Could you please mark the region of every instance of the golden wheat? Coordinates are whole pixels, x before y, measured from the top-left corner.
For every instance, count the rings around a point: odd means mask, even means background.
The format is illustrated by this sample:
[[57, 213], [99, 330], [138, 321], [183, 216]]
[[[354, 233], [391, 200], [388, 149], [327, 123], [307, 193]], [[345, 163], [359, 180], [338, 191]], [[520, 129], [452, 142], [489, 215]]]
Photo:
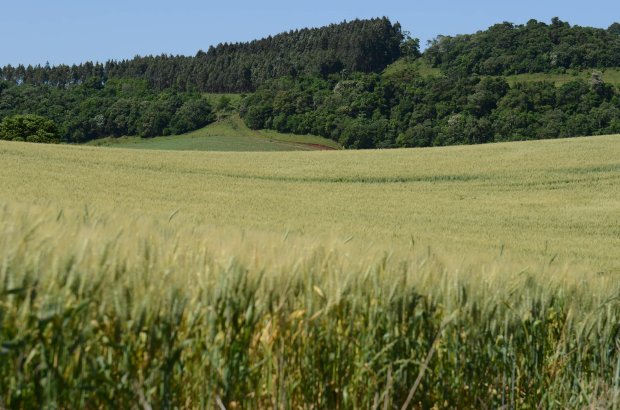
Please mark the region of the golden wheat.
[[149, 152], [0, 143], [0, 408], [58, 407], [267, 408], [365, 408], [381, 406], [450, 407], [614, 407], [620, 403], [620, 298], [619, 261], [620, 173], [618, 136], [595, 138], [421, 150], [263, 154]]

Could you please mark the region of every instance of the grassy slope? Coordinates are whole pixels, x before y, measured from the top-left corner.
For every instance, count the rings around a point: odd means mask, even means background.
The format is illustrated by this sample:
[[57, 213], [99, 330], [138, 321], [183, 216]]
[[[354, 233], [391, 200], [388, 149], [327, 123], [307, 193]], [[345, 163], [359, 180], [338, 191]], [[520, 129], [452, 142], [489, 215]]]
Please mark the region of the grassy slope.
[[181, 135], [152, 138], [148, 139], [137, 137], [107, 138], [93, 141], [90, 145], [145, 149], [168, 150], [217, 151], [289, 151], [327, 149], [338, 149], [339, 145], [334, 141], [311, 135], [304, 135], [284, 134], [269, 130], [263, 130], [257, 131], [249, 129], [237, 115], [229, 115], [202, 129]]
[[203, 95], [210, 103], [213, 107], [218, 107], [223, 98], [228, 100], [229, 107], [234, 109], [239, 107], [239, 105], [245, 94], [235, 93], [204, 93]]
[[[577, 79], [586, 80], [590, 79], [593, 71], [598, 71], [602, 72], [604, 82], [620, 86], [620, 68], [607, 68], [609, 69], [595, 70], [569, 71], [565, 73], [545, 73], [523, 74], [508, 76], [505, 77], [510, 85], [521, 82], [533, 82], [548, 81], [553, 82], [558, 86]], [[440, 70], [432, 67], [421, 58], [413, 62], [407, 62], [401, 59], [386, 68], [383, 75], [387, 77], [405, 78], [409, 78], [415, 75], [420, 75], [425, 77], [442, 75]]]
[[388, 66], [382, 74], [384, 77], [391, 78], [407, 79], [419, 75], [424, 77], [435, 76], [441, 76], [441, 71], [437, 68], [432, 67], [423, 59], [421, 58], [411, 62], [404, 59], [400, 59]]
[[586, 70], [568, 72], [563, 74], [559, 73], [547, 73], [523, 74], [505, 77], [510, 84], [513, 84], [519, 82], [530, 82], [549, 81], [553, 82], [558, 86], [577, 79], [590, 80], [593, 71], [601, 71], [603, 75], [603, 80], [608, 83], [620, 86], [620, 69], [614, 68], [604, 70]]
[[397, 243], [409, 243], [411, 235], [426, 243], [469, 253], [492, 254], [503, 248], [521, 254], [534, 255], [557, 254], [566, 260], [589, 261], [603, 268], [618, 267], [617, 250], [620, 246], [619, 226], [620, 146], [618, 137], [592, 137], [574, 139], [408, 150], [269, 153], [183, 153], [14, 144], [1, 144], [4, 171], [0, 176], [1, 198], [5, 200], [54, 204], [77, 209], [85, 205], [162, 215], [177, 209], [203, 223], [237, 226], [281, 233], [286, 230], [317, 235], [350, 236], [390, 247]]

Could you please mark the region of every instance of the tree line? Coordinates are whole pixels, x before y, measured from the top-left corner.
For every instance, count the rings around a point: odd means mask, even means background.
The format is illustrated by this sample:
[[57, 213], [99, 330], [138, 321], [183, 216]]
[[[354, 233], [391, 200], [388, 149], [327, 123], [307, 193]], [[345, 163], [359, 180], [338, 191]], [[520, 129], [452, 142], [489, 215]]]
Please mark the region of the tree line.
[[620, 133], [620, 93], [614, 86], [605, 83], [600, 72], [593, 69], [590, 81], [578, 80], [557, 87], [551, 82], [518, 83], [511, 87], [503, 76], [522, 73], [560, 72], [570, 69], [620, 67], [620, 23], [614, 23], [607, 29], [573, 26], [554, 17], [549, 25], [532, 19], [525, 26], [505, 22], [474, 34], [451, 37], [441, 35], [431, 42], [421, 58], [441, 69], [442, 76], [426, 78], [412, 68], [396, 76], [381, 75], [377, 73], [342, 73], [325, 78], [309, 77], [298, 79], [291, 77], [272, 80], [262, 85], [241, 107], [241, 114], [248, 126], [302, 134], [311, 133], [333, 139], [350, 148], [377, 148], [468, 144], [498, 141], [553, 138], [603, 134]]
[[[356, 20], [319, 28], [296, 30], [245, 43], [223, 44], [209, 48], [207, 52], [199, 51], [196, 56], [149, 56], [120, 61], [109, 61], [105, 63], [88, 62], [78, 65], [0, 67], [0, 120], [14, 115], [38, 115], [55, 121], [61, 140], [68, 142], [82, 142], [107, 136], [138, 135], [145, 137], [182, 133], [202, 127], [213, 120], [212, 108], [205, 99], [200, 97], [200, 92], [251, 92], [266, 81], [284, 76], [298, 77], [307, 75], [323, 77], [342, 72], [373, 72], [381, 70], [405, 53], [415, 55], [419, 53], [418, 44], [402, 32], [400, 24], [392, 24], [387, 17], [367, 20]], [[37, 140], [25, 131], [10, 138]], [[13, 119], [21, 124], [23, 117]], [[15, 133], [16, 127], [7, 127]]]
[[[103, 84], [94, 77], [83, 83], [67, 88], [63, 88], [42, 84], [38, 85], [26, 84], [16, 85], [8, 82], [0, 83], [0, 120], [7, 124], [4, 132], [0, 132], [0, 139], [15, 139], [39, 142], [48, 142], [30, 136], [36, 131], [27, 131], [31, 128], [16, 128], [15, 124], [22, 124], [24, 116], [32, 115], [53, 121], [57, 130], [53, 139], [66, 142], [79, 143], [102, 137], [132, 135], [147, 137], [162, 135], [180, 134], [203, 127], [215, 119], [211, 105], [200, 93], [180, 93], [173, 90], [159, 92], [151, 88], [146, 80], [134, 79], [110, 80]], [[48, 124], [38, 120], [27, 124]]]
[[[124, 61], [110, 61], [104, 64], [89, 62], [76, 66], [0, 68], [0, 121], [18, 115], [38, 115], [55, 122], [60, 141], [81, 142], [106, 136], [139, 135], [146, 137], [184, 133], [201, 127], [214, 120], [213, 109], [201, 94], [205, 91], [254, 91], [241, 104], [240, 113], [248, 126], [301, 134], [311, 133], [333, 139], [350, 148], [429, 146], [499, 141], [566, 137], [620, 132], [620, 93], [594, 70], [590, 81], [577, 80], [557, 87], [551, 82], [521, 83], [510, 86], [503, 75], [528, 72], [546, 72], [582, 68], [620, 67], [620, 24], [614, 23], [607, 29], [572, 26], [555, 18], [548, 24], [531, 20], [525, 25], [503, 23], [471, 35], [437, 38], [421, 56], [418, 42], [387, 18], [345, 22], [320, 28], [296, 30], [245, 43], [221, 44], [191, 57], [179, 56], [138, 57]], [[425, 78], [413, 67], [395, 76], [380, 74], [385, 67], [399, 58], [409, 61], [421, 58], [440, 68], [443, 75]], [[30, 119], [18, 118], [3, 128], [15, 130], [15, 124], [44, 124]], [[40, 136], [18, 138], [41, 140]]]
[[132, 78], [145, 79], [154, 90], [163, 90], [217, 92], [251, 92], [267, 80], [285, 76], [316, 75], [325, 76], [343, 71], [378, 72], [401, 56], [401, 44], [406, 37], [399, 23], [393, 23], [385, 17], [366, 20], [355, 20], [318, 28], [307, 28], [291, 31], [249, 42], [227, 43], [208, 48], [206, 52], [200, 51], [194, 56], [173, 56], [167, 55], [139, 57], [118, 61], [112, 60], [105, 63], [87, 62], [79, 65], [39, 66], [7, 66], [0, 68], [0, 79], [15, 84], [48, 85], [63, 88], [84, 83], [93, 79], [102, 83], [115, 79]]
[[289, 77], [271, 81], [245, 100], [240, 111], [247, 125], [254, 129], [266, 128], [298, 134], [314, 134], [330, 138], [349, 148], [376, 148], [417, 147], [565, 137], [620, 133], [620, 94], [614, 86], [604, 83], [600, 73], [593, 73], [591, 81], [577, 80], [557, 87], [550, 82], [518, 83], [511, 87], [504, 77], [477, 76], [457, 77], [444, 76], [436, 77], [417, 76], [411, 79], [387, 78], [378, 74], [360, 74], [344, 79], [337, 75], [326, 79], [315, 78], [293, 79]]
[[559, 71], [570, 69], [620, 67], [620, 23], [613, 23], [608, 29], [574, 26], [557, 18], [553, 18], [550, 25], [533, 19], [522, 26], [507, 22], [494, 25], [488, 29], [474, 34], [452, 36], [439, 36], [430, 42], [424, 57], [435, 67], [440, 67], [444, 72], [456, 75], [507, 75]]

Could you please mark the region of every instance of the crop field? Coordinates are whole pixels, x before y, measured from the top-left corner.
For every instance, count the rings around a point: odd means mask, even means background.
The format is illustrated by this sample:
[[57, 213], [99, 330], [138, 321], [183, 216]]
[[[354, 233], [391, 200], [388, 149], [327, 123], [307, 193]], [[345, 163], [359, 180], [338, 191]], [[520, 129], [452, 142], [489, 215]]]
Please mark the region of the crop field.
[[279, 133], [271, 130], [250, 130], [237, 115], [230, 115], [204, 128], [182, 135], [166, 136], [151, 138], [129, 137], [100, 139], [92, 141], [90, 145], [129, 148], [163, 150], [204, 151], [241, 151], [245, 152], [258, 151], [303, 151], [333, 149], [340, 149], [339, 145], [334, 141], [321, 137], [309, 135], [299, 135]]
[[201, 152], [0, 143], [0, 408], [65, 407], [220, 408], [619, 408], [620, 397], [620, 136], [596, 137], [409, 150], [282, 152]]

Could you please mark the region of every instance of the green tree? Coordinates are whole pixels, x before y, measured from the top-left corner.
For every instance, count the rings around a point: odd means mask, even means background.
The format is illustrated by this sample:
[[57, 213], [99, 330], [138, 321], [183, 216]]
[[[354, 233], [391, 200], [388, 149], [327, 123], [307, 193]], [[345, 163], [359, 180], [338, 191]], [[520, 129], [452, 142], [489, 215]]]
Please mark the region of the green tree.
[[17, 115], [5, 118], [0, 125], [0, 139], [5, 140], [34, 142], [39, 143], [60, 143], [59, 131], [57, 125], [50, 119], [41, 116], [30, 114], [26, 115]]
[[211, 105], [209, 103], [205, 98], [195, 98], [187, 101], [177, 110], [171, 122], [172, 131], [177, 134], [186, 132], [200, 128], [205, 126], [214, 120], [214, 116]]
[[417, 58], [421, 56], [420, 49], [420, 40], [417, 38], [412, 38], [409, 32], [405, 31], [403, 33], [403, 39], [400, 45], [401, 56], [408, 58]]
[[405, 147], [427, 147], [432, 145], [433, 138], [435, 137], [435, 133], [429, 120], [422, 124], [417, 124], [412, 127], [407, 129], [404, 133], [399, 134], [397, 141], [398, 146]]
[[164, 134], [164, 130], [169, 120], [166, 112], [162, 110], [159, 104], [152, 104], [151, 102], [143, 112], [138, 125], [138, 132], [141, 137], [152, 137], [159, 136]]
[[232, 108], [231, 102], [231, 98], [230, 97], [226, 95], [221, 95], [223, 96], [220, 96], [217, 102], [215, 107], [218, 111], [222, 111], [226, 112]]

